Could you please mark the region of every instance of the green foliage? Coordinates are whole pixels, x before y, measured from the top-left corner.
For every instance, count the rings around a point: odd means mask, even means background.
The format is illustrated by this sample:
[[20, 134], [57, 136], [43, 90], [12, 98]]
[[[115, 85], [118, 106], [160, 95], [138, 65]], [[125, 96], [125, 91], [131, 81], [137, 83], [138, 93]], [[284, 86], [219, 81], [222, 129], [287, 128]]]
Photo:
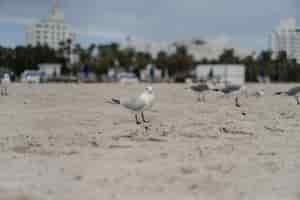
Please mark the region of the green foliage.
[[55, 51], [47, 46], [44, 46], [38, 45], [35, 47], [29, 46], [23, 47], [25, 46], [17, 46], [16, 48], [12, 49], [13, 48], [8, 48], [0, 47], [0, 67], [3, 67], [8, 68], [15, 72], [19, 76], [24, 70], [29, 69], [37, 69], [38, 64], [45, 62], [63, 62], [63, 60], [58, 56], [57, 55]]
[[225, 49], [223, 53], [221, 54], [219, 58], [219, 62], [223, 64], [237, 64], [241, 61], [239, 61], [239, 57], [235, 56], [235, 54], [234, 49]]
[[[246, 81], [257, 81], [257, 76], [264, 75], [270, 77], [272, 81], [279, 82], [300, 81], [300, 65], [294, 60], [288, 58], [286, 52], [280, 52], [275, 55], [270, 51], [263, 51], [256, 57], [250, 55], [242, 59], [235, 55], [234, 49], [225, 49], [218, 59], [214, 59], [210, 60], [205, 58], [196, 62], [190, 54], [185, 46], [177, 46], [175, 52], [171, 54], [160, 50], [155, 60], [149, 52], [138, 51], [132, 48], [127, 48], [121, 49], [118, 43], [102, 44], [98, 45], [92, 44], [85, 49], [79, 44], [72, 45], [72, 41], [61, 42], [59, 49], [55, 51], [47, 46], [37, 45], [36, 47], [28, 46], [18, 46], [14, 48], [10, 48], [0, 47], [0, 67], [7, 68], [19, 75], [26, 69], [37, 69], [38, 64], [48, 62], [62, 63], [63, 67], [63, 73], [71, 73], [75, 74], [81, 71], [84, 64], [88, 65], [90, 70], [95, 72], [99, 75], [107, 72], [110, 67], [121, 67], [126, 70], [139, 69], [143, 69], [150, 63], [154, 63], [159, 68], [163, 70], [168, 70], [171, 76], [178, 77], [183, 77], [188, 74], [197, 64], [242, 64], [246, 66]], [[69, 65], [68, 56], [70, 53], [79, 54], [80, 62], [72, 66]], [[210, 75], [214, 75], [212, 71]]]
[[186, 47], [184, 46], [177, 46], [176, 51], [174, 54], [170, 55], [169, 60], [169, 71], [171, 75], [187, 74], [192, 68], [194, 63], [194, 59], [193, 58], [188, 52]]
[[157, 59], [155, 61], [156, 66], [161, 69], [164, 69], [168, 67], [170, 62], [169, 59], [168, 54], [166, 52], [162, 51], [160, 51], [157, 56]]

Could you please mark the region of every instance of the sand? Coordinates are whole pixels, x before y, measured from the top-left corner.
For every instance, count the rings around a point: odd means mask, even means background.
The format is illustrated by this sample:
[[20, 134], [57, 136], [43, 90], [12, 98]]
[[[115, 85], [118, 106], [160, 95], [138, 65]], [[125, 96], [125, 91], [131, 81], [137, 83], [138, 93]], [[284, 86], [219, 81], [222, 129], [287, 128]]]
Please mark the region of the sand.
[[153, 86], [158, 100], [151, 111], [145, 113], [145, 117], [150, 120], [149, 130], [145, 131], [144, 127], [136, 125], [132, 114], [119, 106], [105, 103], [111, 97], [120, 97], [128, 95], [137, 95], [146, 85], [92, 84], [56, 84], [34, 85], [14, 84], [9, 89], [9, 97], [0, 97], [0, 200], [46, 200], [50, 199], [69, 200], [94, 200], [105, 199], [136, 200], [147, 199], [164, 200], [168, 199], [181, 200], [198, 199], [213, 200], [222, 199], [263, 200], [267, 199], [278, 200], [300, 199], [300, 108], [293, 98], [271, 95], [276, 91], [285, 90], [293, 85], [248, 85], [249, 90], [254, 91], [258, 88], [265, 88], [267, 94], [262, 98], [250, 97], [241, 99], [242, 108], [235, 108], [233, 98], [222, 97], [218, 94], [208, 94], [206, 103], [198, 103], [194, 94], [184, 90], [185, 85], [175, 84], [158, 84]]

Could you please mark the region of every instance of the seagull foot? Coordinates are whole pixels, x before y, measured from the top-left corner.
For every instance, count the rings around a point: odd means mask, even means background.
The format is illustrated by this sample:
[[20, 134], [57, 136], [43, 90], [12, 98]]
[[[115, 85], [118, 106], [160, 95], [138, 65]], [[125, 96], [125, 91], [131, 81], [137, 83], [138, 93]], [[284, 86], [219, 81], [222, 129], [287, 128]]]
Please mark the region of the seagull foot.
[[146, 121], [143, 113], [141, 113], [141, 115], [143, 123], [149, 123], [149, 121], [147, 119]]

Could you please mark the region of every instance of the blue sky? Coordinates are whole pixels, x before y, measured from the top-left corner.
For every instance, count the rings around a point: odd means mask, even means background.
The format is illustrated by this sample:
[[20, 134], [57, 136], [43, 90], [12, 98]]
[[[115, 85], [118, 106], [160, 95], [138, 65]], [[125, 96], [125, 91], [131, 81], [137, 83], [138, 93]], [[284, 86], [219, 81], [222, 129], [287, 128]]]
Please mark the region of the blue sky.
[[[154, 41], [173, 41], [179, 39], [188, 39], [194, 37], [211, 38], [222, 36], [227, 38], [234, 43], [242, 47], [260, 50], [268, 47], [268, 35], [274, 27], [278, 25], [280, 19], [285, 17], [296, 16], [296, 0], [121, 0], [60, 0], [60, 4], [65, 14], [67, 22], [72, 25], [78, 34], [77, 38], [80, 43], [85, 44], [112, 41], [122, 41], [129, 35], [136, 38]], [[0, 45], [12, 46], [26, 43], [24, 30], [26, 25], [43, 18], [47, 17], [54, 0], [0, 0]]]

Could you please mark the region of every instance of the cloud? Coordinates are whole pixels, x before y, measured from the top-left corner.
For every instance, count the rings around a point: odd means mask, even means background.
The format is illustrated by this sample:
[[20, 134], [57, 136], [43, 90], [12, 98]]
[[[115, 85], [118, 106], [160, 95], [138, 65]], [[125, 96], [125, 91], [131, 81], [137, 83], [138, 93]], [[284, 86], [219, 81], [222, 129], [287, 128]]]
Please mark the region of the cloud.
[[[222, 34], [230, 36], [230, 40], [243, 40], [242, 43], [252, 48], [259, 38], [264, 37], [278, 24], [281, 18], [287, 17], [295, 15], [295, 7], [300, 7], [298, 0], [288, 0], [283, 2], [282, 0], [253, 0], [249, 1], [233, 0], [219, 1], [221, 0], [188, 0], [184, 1], [180, 0], [128, 0], [124, 1], [114, 0], [107, 1], [103, 0], [60, 0], [60, 4], [66, 16], [66, 21], [72, 25], [78, 34], [88, 37], [96, 37], [121, 40], [128, 35], [148, 40], [161, 41], [171, 41], [199, 37], [205, 38]], [[32, 22], [35, 18], [40, 19], [47, 17], [52, 4], [54, 0], [0, 0], [0, 12], [4, 17], [0, 17], [0, 23], [11, 23], [25, 25]], [[268, 45], [259, 42], [260, 48], [264, 48]]]
[[28, 18], [13, 16], [0, 16], [0, 23], [3, 24], [10, 24], [23, 25], [27, 25], [32, 24], [38, 21], [37, 19], [32, 18]]
[[115, 40], [125, 40], [128, 35], [128, 34], [122, 32], [114, 31], [102, 31], [94, 27], [89, 27], [87, 28], [75, 29], [75, 33], [78, 35], [92, 37], [99, 37], [104, 39]]

